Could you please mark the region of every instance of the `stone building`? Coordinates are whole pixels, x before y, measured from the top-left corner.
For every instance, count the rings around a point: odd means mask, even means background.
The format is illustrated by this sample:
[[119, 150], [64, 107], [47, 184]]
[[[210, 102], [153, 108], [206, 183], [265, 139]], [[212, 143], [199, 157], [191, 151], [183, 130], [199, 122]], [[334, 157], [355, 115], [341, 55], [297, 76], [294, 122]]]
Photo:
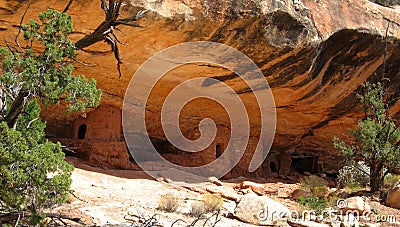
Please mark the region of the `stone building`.
[[[64, 145], [73, 148], [75, 155], [86, 160], [92, 165], [104, 168], [123, 169], [132, 169], [139, 170], [140, 168], [136, 165], [129, 152], [124, 139], [121, 121], [121, 109], [111, 105], [101, 105], [95, 110], [91, 112], [85, 117], [80, 117], [72, 122], [58, 122], [54, 121], [48, 122], [47, 135], [54, 141], [59, 141]], [[251, 136], [248, 142], [247, 149], [239, 163], [225, 176], [226, 178], [242, 176], [269, 177], [287, 176], [292, 172], [319, 172], [323, 169], [321, 158], [315, 156], [302, 154], [271, 151], [260, 168], [253, 173], [248, 173], [248, 168], [258, 141], [258, 137]], [[153, 145], [162, 156], [171, 162], [183, 166], [201, 166], [210, 163], [221, 156], [225, 150], [229, 142], [230, 136], [230, 130], [226, 127], [219, 127], [216, 138], [208, 148], [199, 152], [186, 152], [178, 150], [166, 140], [152, 139]], [[189, 133], [186, 137], [193, 140], [199, 137], [199, 132], [195, 130]], [[150, 165], [156, 170], [162, 169], [163, 167], [149, 160], [148, 165]]]
[[91, 112], [85, 117], [80, 117], [72, 122], [66, 122], [56, 121], [48, 122], [47, 133], [51, 140], [60, 142], [76, 151], [75, 155], [86, 160], [92, 165], [98, 166], [104, 168], [127, 169], [135, 168], [134, 166], [124, 140], [121, 122], [121, 109], [111, 105], [101, 105], [95, 110]]

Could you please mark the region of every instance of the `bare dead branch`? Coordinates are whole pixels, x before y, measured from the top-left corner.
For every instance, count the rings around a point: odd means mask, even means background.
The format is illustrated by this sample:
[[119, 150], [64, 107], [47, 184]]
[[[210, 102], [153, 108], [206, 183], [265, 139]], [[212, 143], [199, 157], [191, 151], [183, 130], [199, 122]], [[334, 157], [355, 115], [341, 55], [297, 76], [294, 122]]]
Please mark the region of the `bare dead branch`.
[[13, 56], [15, 56], [15, 52], [16, 52], [15, 48], [14, 48], [10, 45], [6, 39], [4, 39], [4, 41], [7, 47]]
[[216, 226], [216, 225], [221, 219], [219, 217], [220, 211], [218, 210], [214, 212], [213, 215], [206, 219], [205, 223], [204, 221], [203, 227], [205, 227], [207, 223], [207, 222], [211, 221], [215, 216], [215, 218], [214, 222], [211, 222], [212, 226], [212, 227]]
[[118, 30], [115, 26], [122, 25], [133, 27], [142, 27], [136, 23], [131, 23], [136, 21], [145, 16], [146, 10], [142, 10], [130, 17], [121, 19], [117, 19], [120, 15], [120, 9], [122, 5], [122, 0], [109, 0], [108, 4], [107, 6], [106, 0], [101, 0], [101, 7], [105, 13], [105, 19], [94, 31], [94, 32], [86, 36], [79, 40], [75, 44], [76, 48], [81, 50], [100, 41], [104, 41], [110, 45], [114, 54], [114, 56], [117, 61], [117, 67], [120, 78], [122, 75], [121, 70], [121, 66], [122, 62], [119, 51], [118, 44], [119, 43], [123, 44], [116, 35], [113, 31]]
[[119, 17], [117, 16], [121, 16], [120, 15], [119, 11], [120, 13], [120, 8], [122, 4], [122, 1], [118, 1], [116, 6], [115, 9], [114, 16]]
[[101, 8], [107, 13], [109, 9], [108, 8], [105, 0], [101, 0]]
[[386, 63], [387, 59], [388, 45], [388, 35], [390, 23], [388, 22], [385, 33], [385, 48], [384, 52], [383, 67], [382, 79], [382, 83], [384, 83], [385, 76], [386, 72]]
[[[29, 212], [9, 212], [11, 213], [4, 214], [0, 216], [0, 223], [6, 223], [19, 222], [21, 219], [21, 217], [30, 217], [33, 215]], [[82, 219], [78, 217], [73, 217], [66, 215], [62, 214], [50, 213], [45, 213], [46, 217], [67, 220], [77, 223], [84, 226], [86, 224], [80, 220]]]
[[70, 0], [66, 7], [64, 8], [63, 13], [66, 13], [68, 10], [73, 1], [74, 0]]
[[113, 30], [112, 29], [110, 33], [117, 42], [123, 45], [128, 46], [128, 44], [120, 41], [116, 35], [115, 34]]
[[56, 219], [61, 222], [63, 226], [67, 226], [68, 224], [60, 218], [52, 218], [53, 221]]
[[72, 58], [72, 60], [82, 65], [90, 67], [94, 67], [95, 65], [94, 64], [90, 64], [77, 60], [76, 58]]
[[25, 51], [20, 45], [18, 40], [19, 38], [19, 36], [21, 32], [23, 20], [24, 20], [25, 16], [31, 5], [30, 1], [28, 5], [28, 6], [22, 16], [20, 22], [18, 32], [15, 38], [15, 42], [22, 52], [26, 52]]
[[171, 225], [171, 227], [172, 227], [176, 224], [180, 222], [182, 222], [186, 224], [186, 222], [185, 221], [181, 219], [178, 219], [174, 221]]
[[28, 130], [30, 128], [34, 121], [40, 120], [38, 119], [40, 118], [35, 118], [29, 122], [27, 126]]
[[74, 197], [79, 200], [83, 202], [88, 203], [88, 201], [86, 201], [80, 198], [74, 193], [76, 191], [72, 190], [69, 190], [69, 193]]
[[106, 12], [107, 14], [106, 20], [110, 20], [113, 19], [115, 10], [115, 1], [113, 0], [109, 0], [109, 8], [107, 9], [110, 9]]
[[138, 24], [132, 24], [128, 22], [119, 21], [114, 24], [116, 25], [123, 25], [133, 27], [145, 28], [144, 27]]
[[119, 49], [115, 39], [109, 36], [106, 36], [106, 42], [110, 44], [114, 53], [114, 57], [116, 58], [117, 62], [117, 67], [119, 74], [119, 78], [123, 77], [122, 76], [121, 69], [120, 70], [120, 65], [123, 63], [121, 58], [120, 57], [119, 53]]
[[82, 220], [81, 222], [81, 218], [77, 217], [73, 217], [66, 215], [62, 214], [50, 213], [45, 213], [46, 217], [53, 218], [55, 218], [67, 220], [77, 223], [81, 225], [85, 225], [85, 224]]

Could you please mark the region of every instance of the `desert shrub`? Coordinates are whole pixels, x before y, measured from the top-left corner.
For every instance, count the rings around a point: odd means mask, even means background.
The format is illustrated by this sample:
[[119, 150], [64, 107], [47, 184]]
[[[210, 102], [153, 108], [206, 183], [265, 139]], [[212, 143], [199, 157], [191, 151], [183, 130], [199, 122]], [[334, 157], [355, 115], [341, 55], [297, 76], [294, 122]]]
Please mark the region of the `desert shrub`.
[[306, 206], [298, 203], [295, 208], [295, 211], [298, 213], [292, 213], [292, 214], [291, 218], [298, 219], [296, 218], [303, 217], [304, 213], [308, 213], [309, 209], [310, 208]]
[[162, 195], [159, 201], [158, 208], [159, 210], [169, 212], [175, 212], [179, 206], [181, 201], [180, 198], [170, 193], [167, 194], [163, 195]]
[[362, 188], [368, 185], [370, 181], [369, 174], [369, 168], [364, 162], [360, 161], [355, 163], [347, 165], [343, 167], [339, 170], [339, 174], [337, 180], [338, 185], [342, 187], [348, 187], [348, 188], [353, 190], [354, 191], [353, 189]]
[[336, 194], [330, 194], [326, 199], [326, 203], [327, 207], [337, 207], [337, 204], [338, 200], [342, 200], [343, 198]]
[[364, 186], [357, 182], [350, 182], [352, 183], [348, 183], [343, 189], [344, 189], [346, 193], [350, 193], [357, 192], [361, 190], [365, 189], [365, 186]]
[[400, 182], [400, 175], [392, 174], [387, 174], [389, 175], [385, 176], [384, 183], [384, 188], [386, 188], [390, 189], [396, 185], [396, 184]]
[[400, 5], [400, 0], [372, 0], [372, 2], [385, 6], [387, 6]]
[[[319, 215], [326, 209], [327, 205], [327, 199], [318, 197], [316, 196], [308, 196], [306, 197], [302, 196], [296, 201], [302, 206], [304, 206], [310, 209], [316, 213], [318, 215]], [[303, 209], [304, 211], [304, 208]]]
[[219, 210], [222, 206], [223, 205], [223, 201], [220, 195], [208, 194], [204, 194], [202, 197], [202, 199], [204, 203], [204, 208], [205, 212], [211, 212]]
[[198, 200], [191, 202], [190, 212], [189, 215], [194, 217], [198, 217], [206, 213], [204, 201]]
[[314, 195], [318, 197], [322, 197], [326, 196], [329, 190], [327, 185], [329, 184], [322, 178], [314, 175], [310, 175], [312, 176], [307, 176], [302, 179], [301, 184], [302, 189], [309, 191]]

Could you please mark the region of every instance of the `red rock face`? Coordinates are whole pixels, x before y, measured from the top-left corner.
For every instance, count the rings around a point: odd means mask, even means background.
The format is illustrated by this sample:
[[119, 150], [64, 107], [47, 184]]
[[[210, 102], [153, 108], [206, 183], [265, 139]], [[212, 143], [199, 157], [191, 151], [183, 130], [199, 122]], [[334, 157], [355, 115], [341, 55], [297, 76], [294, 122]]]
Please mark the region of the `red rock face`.
[[[63, 108], [45, 107], [43, 114], [48, 123], [48, 134], [66, 142], [71, 141], [78, 146], [83, 156], [96, 165], [113, 168], [136, 168], [129, 158], [122, 134], [121, 111], [124, 95], [129, 82], [139, 66], [155, 53], [179, 43], [202, 40], [224, 43], [238, 49], [247, 55], [259, 66], [272, 88], [277, 108], [277, 126], [275, 138], [269, 157], [253, 175], [260, 176], [270, 176], [285, 175], [294, 170], [301, 172], [335, 171], [340, 163], [332, 144], [333, 136], [347, 137], [347, 128], [353, 127], [362, 114], [355, 95], [365, 80], [376, 81], [384, 73], [390, 80], [390, 89], [395, 97], [399, 95], [400, 46], [399, 10], [385, 8], [363, 0], [337, 1], [264, 1], [161, 1], [161, 6], [144, 1], [131, 0], [133, 4], [155, 9], [162, 15], [172, 17], [167, 19], [152, 12], [139, 23], [145, 28], [121, 28], [120, 39], [130, 45], [119, 47], [124, 61], [122, 68], [123, 77], [119, 80], [115, 61], [109, 47], [102, 43], [89, 47], [86, 52], [79, 51], [78, 59], [94, 66], [76, 65], [76, 72], [97, 80], [99, 86], [104, 92], [102, 103], [97, 109], [88, 111], [86, 119], [78, 115], [66, 115]], [[227, 176], [248, 175], [248, 166], [259, 138], [260, 118], [254, 96], [237, 76], [226, 69], [198, 64], [184, 66], [165, 75], [154, 89], [146, 107], [146, 122], [148, 133], [159, 150], [168, 160], [184, 166], [199, 166], [214, 160], [227, 144], [230, 134], [229, 118], [223, 108], [208, 100], [199, 100], [183, 109], [180, 120], [180, 129], [188, 139], [198, 139], [198, 124], [202, 118], [211, 117], [219, 127], [216, 140], [203, 152], [187, 154], [172, 147], [166, 139], [161, 126], [161, 107], [164, 99], [173, 88], [183, 81], [201, 76], [214, 78], [231, 86], [245, 102], [252, 128], [250, 141], [243, 159]], [[75, 32], [71, 37], [74, 41], [91, 32], [104, 19], [99, 2], [94, 1], [74, 1], [69, 10], [75, 25]], [[16, 33], [19, 21], [27, 5], [16, 1], [0, 1], [0, 34], [10, 41]], [[32, 18], [49, 6], [62, 10], [67, 2], [35, 0], [25, 18]], [[129, 5], [123, 7], [123, 15], [130, 15], [138, 9]], [[398, 102], [392, 106], [391, 112], [397, 119], [400, 106]], [[389, 38], [385, 41], [384, 37], [387, 27]], [[385, 48], [386, 52], [386, 67], [383, 66]], [[85, 134], [83, 139], [78, 139], [79, 135]], [[0, 45], [5, 46], [2, 39]]]

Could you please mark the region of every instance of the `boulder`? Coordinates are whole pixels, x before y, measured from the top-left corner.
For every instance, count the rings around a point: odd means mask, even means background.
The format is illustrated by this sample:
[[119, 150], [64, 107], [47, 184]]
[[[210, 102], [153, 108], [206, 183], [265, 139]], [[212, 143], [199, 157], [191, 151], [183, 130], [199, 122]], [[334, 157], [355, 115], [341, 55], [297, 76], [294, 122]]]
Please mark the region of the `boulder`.
[[209, 182], [210, 182], [218, 186], [222, 186], [222, 183], [218, 178], [214, 177], [210, 177], [208, 178]]
[[291, 194], [291, 196], [294, 200], [298, 200], [301, 197], [305, 197], [312, 196], [312, 193], [304, 190], [302, 189], [298, 189], [294, 190]]
[[236, 207], [236, 203], [233, 201], [231, 201], [227, 200], [229, 201], [224, 201], [223, 206], [222, 204], [221, 214], [222, 216], [227, 217], [232, 217], [235, 209]]
[[397, 185], [391, 189], [387, 195], [386, 200], [386, 205], [390, 207], [400, 209], [400, 184]]
[[256, 225], [275, 225], [278, 223], [286, 222], [286, 217], [290, 216], [291, 212], [287, 207], [280, 203], [266, 196], [258, 196], [254, 194], [249, 194], [242, 196], [238, 204], [235, 209], [234, 216], [244, 222]]
[[210, 186], [206, 186], [205, 190], [210, 193], [215, 194], [221, 195], [221, 197], [226, 199], [235, 201], [239, 201], [240, 197], [236, 192], [235, 190], [230, 187], [219, 186], [209, 185]]
[[182, 185], [182, 188], [184, 188], [188, 190], [202, 194], [204, 194], [208, 192], [204, 189], [200, 187], [195, 186], [190, 184], [189, 184], [187, 185]]
[[240, 189], [250, 189], [257, 194], [262, 196], [265, 195], [278, 192], [277, 191], [277, 189], [267, 188], [262, 184], [255, 183], [250, 181], [243, 181], [239, 186]]
[[237, 192], [240, 194], [244, 195], [245, 194], [254, 193], [254, 191], [253, 191], [249, 188], [245, 188], [247, 189], [241, 189]]
[[362, 197], [356, 196], [357, 197], [353, 197], [346, 199], [346, 206], [342, 208], [344, 212], [349, 211], [355, 211], [359, 212], [359, 215], [361, 215], [365, 212], [369, 212], [370, 210], [371, 209], [369, 205]]

